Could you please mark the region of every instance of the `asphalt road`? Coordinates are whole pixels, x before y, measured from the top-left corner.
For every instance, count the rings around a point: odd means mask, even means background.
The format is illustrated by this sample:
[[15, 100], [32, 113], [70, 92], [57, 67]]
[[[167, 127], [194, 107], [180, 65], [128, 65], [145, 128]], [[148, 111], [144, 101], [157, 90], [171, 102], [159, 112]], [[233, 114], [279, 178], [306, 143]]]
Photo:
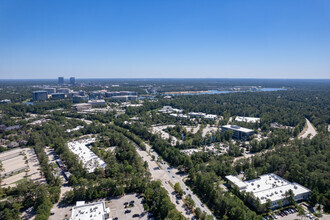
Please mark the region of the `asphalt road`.
[[307, 138], [310, 133], [310, 139], [312, 139], [317, 133], [316, 129], [314, 127], [308, 119], [306, 117], [306, 123], [307, 127], [306, 131], [305, 128], [301, 134], [299, 134], [300, 138]]
[[[182, 201], [176, 199], [174, 190], [169, 183], [170, 181], [173, 185], [178, 182], [186, 195], [191, 195], [191, 198], [194, 200], [196, 208], [201, 208], [202, 212], [206, 212], [208, 215], [212, 215], [215, 220], [216, 218], [212, 213], [188, 187], [183, 181], [183, 178], [188, 177], [185, 175], [181, 175], [175, 174], [179, 171], [175, 168], [172, 168], [167, 165], [167, 163], [160, 163], [157, 164], [147, 152], [142, 150], [135, 144], [137, 147], [137, 151], [144, 161], [147, 161], [149, 166], [150, 172], [154, 180], [160, 180], [165, 188], [168, 192], [170, 196], [171, 200], [176, 206], [178, 210], [183, 213], [185, 217], [190, 218], [194, 216], [192, 214], [186, 211], [186, 207]], [[149, 151], [151, 155], [155, 155], [155, 160], [157, 160], [159, 156], [156, 152], [155, 153], [149, 145], [145, 143], [147, 151]], [[176, 203], [178, 200], [179, 204]], [[161, 166], [159, 168], [158, 164]]]

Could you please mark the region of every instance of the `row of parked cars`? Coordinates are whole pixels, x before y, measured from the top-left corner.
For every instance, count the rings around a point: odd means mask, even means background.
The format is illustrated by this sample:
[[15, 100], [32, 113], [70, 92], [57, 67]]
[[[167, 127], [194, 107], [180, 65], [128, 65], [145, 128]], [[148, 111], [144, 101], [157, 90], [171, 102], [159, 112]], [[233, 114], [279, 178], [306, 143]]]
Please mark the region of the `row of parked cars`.
[[264, 220], [275, 219], [276, 219], [281, 216], [282, 217], [286, 216], [290, 214], [292, 214], [297, 212], [299, 211], [295, 208], [290, 208], [280, 211], [278, 211], [274, 212], [274, 214], [267, 216], [264, 217]]
[[[298, 212], [298, 209], [296, 208], [289, 208], [279, 211], [273, 212], [275, 213], [269, 216], [265, 216], [264, 219], [264, 220], [277, 219], [279, 217], [283, 217], [288, 215], [293, 214]], [[306, 217], [313, 220], [316, 220], [317, 218], [309, 214], [306, 214]]]

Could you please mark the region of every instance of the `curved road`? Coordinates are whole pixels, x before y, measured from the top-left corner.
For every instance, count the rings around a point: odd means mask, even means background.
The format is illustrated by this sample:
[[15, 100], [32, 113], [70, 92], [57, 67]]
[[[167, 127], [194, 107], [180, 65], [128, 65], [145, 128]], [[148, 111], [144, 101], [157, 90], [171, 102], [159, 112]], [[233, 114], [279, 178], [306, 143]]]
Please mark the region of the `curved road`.
[[301, 138], [307, 138], [310, 133], [310, 139], [312, 139], [317, 133], [316, 129], [314, 127], [308, 119], [306, 117], [306, 123], [307, 127], [306, 131], [304, 127], [303, 131], [299, 134], [300, 139]]

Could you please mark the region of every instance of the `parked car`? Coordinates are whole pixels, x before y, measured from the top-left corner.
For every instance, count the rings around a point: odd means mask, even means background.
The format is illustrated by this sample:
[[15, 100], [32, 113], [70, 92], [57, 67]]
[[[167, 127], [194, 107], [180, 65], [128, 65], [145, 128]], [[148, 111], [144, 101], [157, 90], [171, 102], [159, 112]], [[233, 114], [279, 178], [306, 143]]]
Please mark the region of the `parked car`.
[[131, 213], [131, 210], [127, 209], [126, 211], [125, 209], [125, 214], [130, 213]]
[[134, 213], [133, 218], [137, 217], [141, 217], [140, 216], [139, 214], [135, 214]]

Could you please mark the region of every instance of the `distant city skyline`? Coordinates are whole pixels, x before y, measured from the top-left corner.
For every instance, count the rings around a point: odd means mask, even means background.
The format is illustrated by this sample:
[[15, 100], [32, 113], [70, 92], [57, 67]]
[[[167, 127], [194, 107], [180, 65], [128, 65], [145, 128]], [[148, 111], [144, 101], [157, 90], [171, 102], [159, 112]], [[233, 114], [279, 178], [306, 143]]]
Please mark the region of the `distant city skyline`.
[[330, 79], [330, 1], [324, 0], [313, 1], [309, 0], [280, 0], [196, 1], [192, 0], [140, 1], [129, 0], [125, 1], [35, 1], [1, 0], [0, 5], [0, 79], [56, 79], [63, 76], [67, 82], [70, 77], [80, 78], [241, 78]]

